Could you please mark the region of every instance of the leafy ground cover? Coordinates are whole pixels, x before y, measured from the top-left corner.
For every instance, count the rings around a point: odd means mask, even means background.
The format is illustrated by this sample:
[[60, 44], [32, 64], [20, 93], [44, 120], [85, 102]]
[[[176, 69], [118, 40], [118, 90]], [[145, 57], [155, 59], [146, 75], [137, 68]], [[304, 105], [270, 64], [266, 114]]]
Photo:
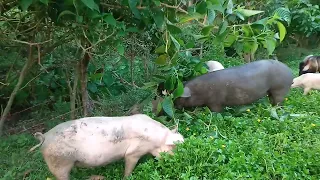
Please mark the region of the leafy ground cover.
[[[309, 96], [302, 96], [302, 89], [292, 89], [286, 99], [284, 107], [272, 108], [266, 98], [252, 105], [226, 109], [223, 113], [211, 113], [208, 108], [198, 108], [193, 111], [177, 113], [176, 119], [179, 120], [179, 130], [186, 138], [185, 144], [179, 145], [174, 156], [164, 155], [163, 159], [155, 159], [150, 156], [146, 156], [140, 160], [132, 175], [131, 179], [188, 179], [192, 180], [201, 179], [320, 179], [320, 124], [319, 113], [320, 92], [313, 90]], [[39, 142], [29, 134], [12, 135], [0, 142], [0, 178], [6, 180], [26, 178], [30, 180], [50, 178], [54, 179], [47, 167], [39, 151], [28, 154], [27, 150]], [[91, 175], [102, 175], [109, 179], [121, 179], [124, 169], [123, 160], [107, 166], [91, 169], [73, 168], [70, 179], [86, 179]], [[296, 77], [298, 75], [298, 59], [285, 61], [292, 69]], [[223, 63], [226, 67], [240, 63], [227, 59]], [[156, 118], [168, 126], [173, 125], [173, 121], [166, 121]]]

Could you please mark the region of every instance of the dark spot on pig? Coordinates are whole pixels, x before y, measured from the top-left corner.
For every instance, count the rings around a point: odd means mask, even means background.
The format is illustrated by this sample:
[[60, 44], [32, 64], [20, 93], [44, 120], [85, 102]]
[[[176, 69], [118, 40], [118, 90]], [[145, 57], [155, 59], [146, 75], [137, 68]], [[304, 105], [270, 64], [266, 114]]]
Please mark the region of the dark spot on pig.
[[82, 125], [87, 126], [87, 124], [83, 122], [81, 122], [80, 127], [81, 129]]
[[124, 140], [124, 130], [122, 125], [120, 129], [114, 128], [112, 132], [113, 139], [109, 142], [111, 142], [115, 144], [120, 142]]
[[104, 130], [102, 130], [101, 133], [103, 136], [108, 136], [107, 132]]
[[149, 139], [149, 137], [141, 135], [137, 137], [138, 139], [144, 141], [148, 141]]
[[149, 129], [145, 128], [144, 131], [147, 132], [148, 130]]
[[72, 125], [71, 128], [72, 128], [72, 132], [77, 133], [77, 126], [76, 125]]

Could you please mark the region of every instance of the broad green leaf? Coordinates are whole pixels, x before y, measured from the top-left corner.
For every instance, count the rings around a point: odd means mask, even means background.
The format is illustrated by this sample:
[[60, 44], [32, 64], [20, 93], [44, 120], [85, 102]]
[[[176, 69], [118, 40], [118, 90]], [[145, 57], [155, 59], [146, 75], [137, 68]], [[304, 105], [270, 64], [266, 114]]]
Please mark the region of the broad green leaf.
[[125, 30], [128, 32], [139, 32], [138, 28], [136, 27], [130, 27]]
[[167, 54], [163, 54], [159, 56], [155, 61], [156, 64], [161, 65], [165, 65], [167, 61], [168, 55]]
[[203, 15], [200, 14], [196, 12], [192, 13], [187, 14], [189, 15], [184, 15], [181, 17], [179, 22], [182, 23], [183, 23], [193, 20], [198, 20], [199, 18], [203, 18]]
[[178, 41], [170, 34], [170, 37], [173, 42], [175, 46], [178, 51], [180, 50], [180, 45]]
[[162, 107], [163, 109], [166, 113], [166, 114], [172, 118], [174, 116], [173, 107], [173, 103], [171, 98], [169, 97], [171, 96], [166, 96], [163, 101], [162, 103]]
[[32, 3], [34, 1], [32, 0], [20, 0], [19, 3], [20, 1], [20, 5], [23, 11], [26, 11]]
[[171, 75], [165, 82], [164, 85], [165, 89], [169, 90], [170, 91], [174, 89], [175, 77], [174, 79]]
[[164, 22], [164, 13], [159, 9], [155, 9], [153, 16], [153, 18], [158, 28], [161, 28]]
[[242, 14], [243, 16], [248, 17], [258, 14], [262, 13], [265, 11], [254, 10], [250, 10], [246, 9], [238, 8], [236, 11]]
[[111, 72], [107, 71], [109, 72], [104, 73], [103, 80], [103, 81], [107, 87], [109, 87], [115, 82], [115, 78], [112, 76]]
[[129, 6], [132, 12], [137, 19], [141, 19], [141, 16], [139, 11], [136, 6], [137, 6], [138, 2], [141, 2], [138, 0], [128, 0], [129, 2]]
[[258, 48], [259, 45], [256, 39], [254, 39], [251, 52], [252, 53], [254, 54]]
[[195, 44], [193, 40], [190, 40], [186, 45], [186, 47], [187, 49], [192, 48], [194, 48]]
[[163, 45], [159, 46], [159, 47], [155, 49], [155, 53], [157, 54], [161, 54], [165, 53], [165, 45]]
[[46, 5], [48, 5], [49, 0], [41, 0], [39, 1]]
[[246, 53], [250, 53], [252, 51], [253, 47], [254, 44], [250, 41], [245, 40], [243, 43], [243, 52]]
[[290, 26], [291, 20], [291, 13], [289, 9], [287, 8], [281, 7], [277, 9], [274, 11], [274, 14], [277, 14], [281, 20], [286, 21]]
[[177, 34], [182, 33], [182, 30], [178, 27], [174, 25], [171, 25], [167, 23], [167, 27], [168, 31], [172, 34]]
[[174, 98], [180, 97], [183, 93], [183, 87], [184, 89], [183, 84], [178, 78], [178, 83], [177, 87], [173, 93]]
[[280, 119], [275, 108], [271, 108], [270, 112], [272, 117], [276, 118], [278, 121]]
[[250, 25], [244, 25], [242, 26], [242, 30], [243, 32], [245, 37], [251, 37], [253, 35], [251, 29]]
[[227, 6], [227, 11], [226, 9], [227, 14], [232, 14], [233, 10], [233, 4], [232, 0], [229, 0]]
[[145, 89], [146, 89], [157, 86], [158, 84], [158, 82], [152, 81], [150, 82], [144, 83], [144, 85], [140, 88]]
[[200, 2], [196, 7], [196, 12], [200, 13], [201, 14], [205, 14], [207, 9], [207, 5], [205, 1], [200, 1]]
[[156, 6], [160, 6], [161, 4], [160, 0], [156, 0], [152, 1], [154, 2]]
[[286, 34], [286, 29], [282, 23], [278, 21], [277, 24], [279, 30], [280, 38], [280, 42], [282, 42]]
[[76, 16], [76, 22], [80, 23], [80, 25], [83, 21], [83, 16]]
[[62, 16], [67, 15], [67, 14], [76, 16], [76, 14], [68, 10], [64, 10], [66, 11], [61, 12], [58, 17], [57, 20], [58, 22], [59, 20]]
[[103, 18], [104, 22], [107, 22], [105, 23], [109, 24], [113, 26], [116, 26], [116, 21], [114, 17], [112, 17], [114, 16], [110, 14], [108, 15]]
[[204, 27], [201, 31], [202, 35], [207, 36], [208, 36], [214, 27], [215, 26], [208, 26]]
[[96, 84], [92, 82], [88, 82], [87, 88], [89, 88], [87, 89], [93, 93], [95, 93], [99, 90], [98, 89]]
[[242, 20], [244, 20], [245, 19], [241, 13], [237, 12], [235, 12], [236, 16]]
[[224, 13], [225, 9], [226, 8], [223, 8], [221, 4], [212, 4], [208, 3], [208, 7], [207, 8], [211, 10], [215, 10], [221, 12], [219, 13]]
[[219, 35], [220, 35], [225, 32], [226, 28], [227, 30], [228, 23], [229, 22], [225, 21], [220, 25], [219, 31]]
[[95, 10], [99, 12], [99, 8], [98, 5], [93, 1], [95, 0], [81, 0], [85, 6], [86, 6], [92, 10]]
[[122, 43], [120, 43], [117, 45], [117, 49], [119, 53], [119, 54], [123, 56], [124, 55], [124, 51], [125, 51], [124, 47]]
[[224, 47], [231, 47], [232, 45], [236, 40], [239, 34], [237, 31], [236, 34], [231, 33], [227, 35], [227, 36], [224, 41]]
[[214, 10], [210, 9], [208, 9], [207, 20], [208, 24], [211, 25], [213, 23], [216, 16], [216, 14]]
[[266, 39], [265, 42], [268, 53], [268, 55], [271, 55], [275, 49], [276, 45], [276, 40], [274, 38], [270, 38], [270, 37]]
[[251, 24], [258, 24], [266, 26], [264, 25], [266, 25], [268, 21], [268, 17], [266, 18], [264, 18], [254, 22]]

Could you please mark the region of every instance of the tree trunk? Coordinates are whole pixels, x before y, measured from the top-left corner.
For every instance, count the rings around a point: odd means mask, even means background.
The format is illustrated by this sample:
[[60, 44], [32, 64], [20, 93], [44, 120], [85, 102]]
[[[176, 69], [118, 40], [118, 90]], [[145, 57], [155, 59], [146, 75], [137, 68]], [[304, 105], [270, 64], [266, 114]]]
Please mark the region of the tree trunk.
[[26, 63], [25, 64], [22, 69], [20, 73], [20, 75], [17, 83], [11, 94], [7, 104], [1, 117], [0, 122], [0, 135], [1, 137], [3, 133], [4, 123], [4, 122], [11, 109], [11, 107], [15, 98], [15, 97], [21, 86], [27, 73], [29, 69], [32, 65], [34, 63], [34, 59], [32, 57], [32, 46], [30, 46], [29, 51], [29, 56]]
[[67, 77], [69, 90], [70, 102], [70, 120], [75, 119], [76, 115], [75, 113], [76, 107], [76, 103], [77, 87], [78, 83], [79, 69], [80, 69], [78, 64], [77, 64], [74, 70], [74, 75], [73, 86], [71, 86], [71, 79], [67, 74], [69, 72], [66, 72], [66, 79]]
[[83, 59], [80, 62], [80, 71], [81, 85], [81, 89], [82, 101], [84, 117], [88, 116], [88, 110], [90, 105], [89, 103], [89, 99], [87, 89], [87, 70], [90, 59], [90, 54], [89, 56], [88, 52], [85, 52]]

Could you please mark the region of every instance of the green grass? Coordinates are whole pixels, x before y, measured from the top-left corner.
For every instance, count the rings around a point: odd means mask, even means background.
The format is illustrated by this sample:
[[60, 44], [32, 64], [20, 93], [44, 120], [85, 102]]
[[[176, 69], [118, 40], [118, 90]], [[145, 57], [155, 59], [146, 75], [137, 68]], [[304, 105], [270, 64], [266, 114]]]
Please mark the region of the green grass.
[[[222, 113], [212, 113], [206, 108], [197, 108], [194, 112], [176, 113], [179, 121], [179, 131], [185, 136], [185, 144], [179, 145], [174, 156], [164, 155], [163, 159], [158, 160], [148, 156], [142, 158], [132, 174], [132, 179], [191, 179], [268, 179], [320, 179], [320, 126], [319, 113], [320, 91], [312, 91], [310, 95], [303, 97], [301, 89], [292, 89], [287, 97], [284, 106], [280, 108], [272, 108], [266, 98], [250, 106], [244, 106], [237, 108], [229, 108]], [[50, 178], [54, 179], [46, 165], [39, 150], [29, 154], [26, 153], [28, 149], [38, 143], [30, 134], [13, 135], [1, 141], [0, 146], [0, 179], [22, 179], [25, 172], [30, 172], [25, 179], [32, 180]], [[92, 175], [102, 175], [109, 179], [121, 179], [124, 169], [123, 160], [103, 167], [91, 169], [73, 168], [70, 179], [85, 179]], [[298, 60], [286, 62], [297, 77], [298, 71]], [[172, 125], [173, 121], [165, 121], [157, 118], [168, 126]], [[233, 64], [227, 60], [226, 67]]]

